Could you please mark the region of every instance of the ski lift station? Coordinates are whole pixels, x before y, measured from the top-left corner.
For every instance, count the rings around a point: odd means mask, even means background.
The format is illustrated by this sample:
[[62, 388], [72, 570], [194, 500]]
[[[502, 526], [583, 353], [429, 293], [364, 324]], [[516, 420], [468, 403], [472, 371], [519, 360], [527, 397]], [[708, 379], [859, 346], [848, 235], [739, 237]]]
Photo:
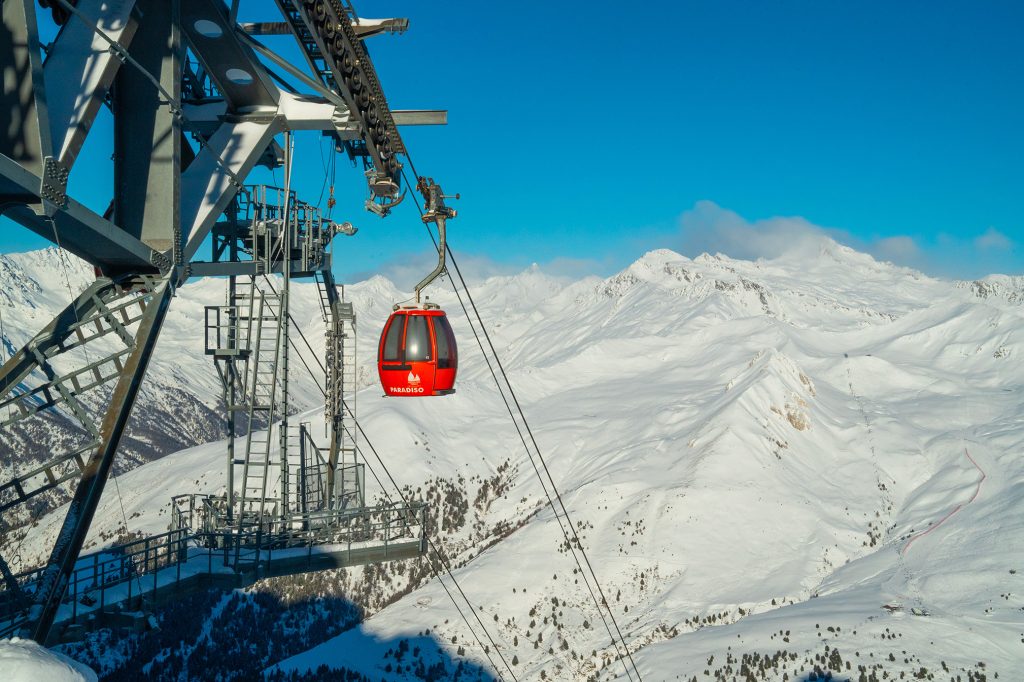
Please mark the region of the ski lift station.
[[[195, 588], [243, 586], [265, 577], [420, 556], [427, 550], [425, 504], [367, 505], [357, 439], [355, 359], [356, 313], [332, 275], [331, 243], [357, 231], [349, 222], [336, 222], [291, 187], [295, 135], [330, 136], [337, 152], [362, 165], [367, 209], [383, 218], [410, 192], [423, 193], [423, 222], [438, 229], [440, 262], [416, 292], [443, 271], [445, 221], [455, 216], [436, 182], [412, 177], [400, 130], [403, 125], [444, 124], [445, 111], [391, 111], [365, 43], [369, 37], [406, 30], [406, 19], [365, 19], [345, 0], [277, 0], [280, 21], [239, 25], [238, 2], [149, 0], [44, 2], [13, 0], [3, 2], [3, 111], [7, 133], [0, 141], [0, 205], [5, 216], [95, 266], [97, 279], [0, 368], [4, 429], [59, 407], [75, 419], [84, 437], [46, 463], [0, 484], [0, 508], [7, 519], [24, 518], [42, 494], [59, 486], [74, 492], [68, 512], [46, 565], [23, 571], [18, 556], [0, 557], [0, 634], [32, 637], [41, 643], [61, 641], [109, 621], [115, 612], [150, 607]], [[222, 384], [227, 486], [222, 495], [184, 493], [172, 499], [169, 530], [85, 556], [81, 550], [152, 356], [175, 290], [191, 278], [213, 276], [224, 280], [224, 305], [208, 307], [195, 329]], [[449, 324], [436, 305], [397, 310], [382, 347], [381, 382], [396, 395], [438, 395], [453, 391], [457, 348]], [[326, 349], [320, 356], [325, 424], [298, 423], [291, 415], [289, 349], [309, 344], [291, 320], [292, 281], [316, 280]], [[114, 197], [102, 215], [67, 194], [69, 175], [90, 172], [77, 159], [93, 123], [105, 108], [113, 120]], [[289, 63], [259, 42], [265, 35], [292, 35], [303, 62]], [[283, 186], [250, 183], [247, 178], [256, 166], [282, 169]], [[106, 396], [98, 413], [82, 398], [87, 392]], [[414, 374], [421, 389], [402, 394]], [[326, 448], [312, 433], [327, 428]]]

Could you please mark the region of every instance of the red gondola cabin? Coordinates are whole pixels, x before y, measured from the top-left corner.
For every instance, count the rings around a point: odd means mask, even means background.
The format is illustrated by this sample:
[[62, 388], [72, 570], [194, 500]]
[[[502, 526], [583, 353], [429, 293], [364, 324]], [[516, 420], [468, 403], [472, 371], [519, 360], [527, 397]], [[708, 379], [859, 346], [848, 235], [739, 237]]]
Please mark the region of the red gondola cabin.
[[381, 336], [378, 353], [378, 367], [381, 384], [387, 396], [414, 397], [445, 395], [453, 393], [457, 369], [457, 348], [454, 334], [444, 311], [434, 307], [423, 308], [414, 307], [396, 309], [387, 321]]

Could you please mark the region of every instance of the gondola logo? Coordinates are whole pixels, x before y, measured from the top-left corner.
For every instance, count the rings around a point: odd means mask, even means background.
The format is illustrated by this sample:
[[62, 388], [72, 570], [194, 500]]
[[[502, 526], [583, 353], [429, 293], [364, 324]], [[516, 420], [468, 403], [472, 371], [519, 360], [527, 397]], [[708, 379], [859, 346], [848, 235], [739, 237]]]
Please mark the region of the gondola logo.
[[407, 378], [408, 383], [410, 387], [418, 387], [421, 382], [419, 376], [410, 371]]

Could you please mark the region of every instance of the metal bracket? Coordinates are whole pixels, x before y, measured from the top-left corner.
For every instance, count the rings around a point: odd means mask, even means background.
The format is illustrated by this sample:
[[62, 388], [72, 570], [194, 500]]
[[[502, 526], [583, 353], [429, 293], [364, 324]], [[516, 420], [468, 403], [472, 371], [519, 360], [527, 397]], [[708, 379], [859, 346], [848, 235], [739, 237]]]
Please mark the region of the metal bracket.
[[420, 304], [421, 291], [445, 271], [446, 237], [446, 221], [456, 217], [457, 211], [446, 206], [444, 199], [449, 198], [460, 199], [459, 193], [452, 196], [444, 195], [441, 187], [432, 178], [420, 177], [417, 183], [417, 189], [424, 197], [426, 211], [422, 214], [422, 221], [426, 224], [432, 222], [437, 225], [439, 240], [437, 245], [438, 251], [438, 262], [433, 271], [415, 286], [415, 296], [417, 304]]
[[372, 168], [365, 173], [371, 194], [365, 203], [365, 208], [382, 218], [386, 217], [392, 209], [401, 203], [405, 197], [405, 193], [399, 194], [399, 186], [391, 177]]
[[172, 265], [171, 259], [168, 258], [164, 253], [153, 250], [152, 249], [150, 257], [151, 262], [160, 270], [161, 274], [166, 274], [171, 269]]
[[353, 226], [351, 222], [346, 221], [341, 223], [332, 223], [334, 234], [342, 234], [348, 236], [354, 236], [358, 231], [358, 227]]
[[443, 200], [448, 199], [460, 199], [460, 194], [450, 195], [444, 195], [441, 187], [432, 178], [420, 177], [417, 183], [417, 189], [424, 198], [426, 209], [422, 217], [423, 223], [437, 222], [439, 218], [450, 219], [457, 217], [457, 211], [447, 206]]
[[66, 208], [68, 204], [67, 185], [70, 169], [52, 156], [45, 157], [39, 195], [43, 201], [44, 213], [51, 218], [58, 210]]

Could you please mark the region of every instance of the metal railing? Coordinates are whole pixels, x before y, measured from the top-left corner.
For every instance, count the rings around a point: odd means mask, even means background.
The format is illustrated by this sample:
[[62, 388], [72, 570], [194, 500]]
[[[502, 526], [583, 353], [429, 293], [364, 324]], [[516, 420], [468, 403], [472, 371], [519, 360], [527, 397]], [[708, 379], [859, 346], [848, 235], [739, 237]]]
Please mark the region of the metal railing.
[[[277, 549], [287, 547], [398, 539], [422, 535], [427, 507], [425, 503], [371, 507], [330, 508], [266, 516], [258, 528], [238, 520], [247, 512], [236, 503], [232, 516], [233, 522], [229, 524], [226, 498], [222, 496], [198, 494], [178, 495], [172, 499], [172, 528], [188, 533], [189, 541], [206, 548], [223, 546], [222, 539], [233, 545], [257, 546], [263, 549]], [[267, 502], [274, 502], [277, 498], [267, 498]]]
[[[243, 241], [243, 249], [255, 261], [263, 263], [265, 271], [269, 272], [273, 263], [280, 260], [299, 261], [301, 270], [307, 272], [318, 269], [324, 265], [325, 251], [338, 229], [352, 229], [350, 225], [339, 227], [325, 217], [319, 208], [298, 200], [294, 191], [287, 192], [282, 188], [269, 185], [257, 184], [245, 186], [237, 195], [236, 201], [239, 222], [249, 225], [249, 233]], [[292, 230], [289, 236], [290, 254], [283, 253], [285, 229]]]
[[[320, 554], [313, 550], [327, 546], [337, 565], [350, 565], [368, 560], [375, 561], [407, 557], [412, 545], [420, 555], [426, 550], [426, 503], [345, 510], [328, 509], [270, 519], [259, 528], [232, 528], [218, 525], [226, 520], [226, 504], [219, 504], [224, 498], [196, 494], [176, 496], [172, 502], [171, 530], [118, 545], [80, 558], [67, 584], [57, 622], [75, 623], [83, 613], [105, 612], [109, 606], [122, 605], [137, 608], [163, 588], [174, 588], [185, 580], [217, 574], [247, 573], [252, 581], [264, 574], [280, 575], [312, 571]], [[40, 568], [15, 575], [19, 590], [0, 589], [0, 637], [12, 635], [27, 621], [28, 608], [44, 569]]]
[[[61, 614], [67, 619], [77, 620], [80, 607], [105, 609], [110, 591], [123, 586], [117, 600], [130, 602], [156, 590], [162, 568], [177, 567], [175, 581], [180, 580], [180, 567], [188, 558], [188, 534], [181, 528], [114, 546], [79, 559], [66, 587], [62, 603], [70, 607], [70, 613]], [[36, 587], [45, 569], [40, 568], [15, 575], [19, 588], [18, 594], [11, 590], [0, 591], [0, 636], [11, 634], [22, 624]]]

